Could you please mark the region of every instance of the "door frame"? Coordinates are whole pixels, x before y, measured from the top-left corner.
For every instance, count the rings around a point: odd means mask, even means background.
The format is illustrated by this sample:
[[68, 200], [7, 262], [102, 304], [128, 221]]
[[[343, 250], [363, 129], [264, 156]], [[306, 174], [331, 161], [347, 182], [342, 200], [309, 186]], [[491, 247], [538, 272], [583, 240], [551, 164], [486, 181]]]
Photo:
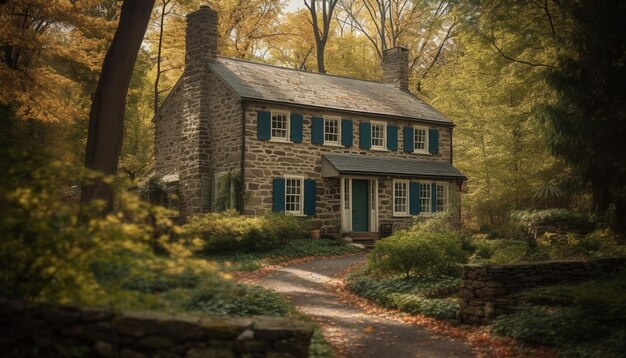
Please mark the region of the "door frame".
[[379, 208], [379, 191], [378, 178], [367, 176], [339, 176], [340, 194], [340, 210], [341, 232], [352, 232], [352, 179], [363, 180], [368, 180], [368, 220], [368, 232], [378, 232]]

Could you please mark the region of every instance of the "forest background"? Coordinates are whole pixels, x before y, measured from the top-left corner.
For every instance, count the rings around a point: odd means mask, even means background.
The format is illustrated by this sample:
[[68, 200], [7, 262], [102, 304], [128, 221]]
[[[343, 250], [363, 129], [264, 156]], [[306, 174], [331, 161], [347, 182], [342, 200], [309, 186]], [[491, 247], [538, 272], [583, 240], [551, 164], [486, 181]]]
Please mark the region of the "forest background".
[[[352, 0], [283, 1], [279, 0], [157, 0], [133, 73], [126, 103], [123, 147], [118, 170], [135, 183], [151, 175], [153, 146], [153, 116], [183, 71], [185, 15], [203, 5], [209, 5], [220, 13], [219, 47], [220, 55], [328, 74], [370, 80], [382, 79], [382, 51], [400, 45], [410, 48], [410, 90], [454, 121], [454, 164], [469, 177], [462, 202], [463, 223], [470, 228], [498, 227], [507, 221], [511, 209], [562, 207], [591, 214], [623, 233], [626, 214], [626, 154], [624, 95], [624, 46], [618, 20], [624, 13], [624, 4], [608, 1], [518, 0], [514, 1]], [[0, 4], [0, 147], [16, 152], [41, 153], [81, 168], [85, 156], [89, 111], [106, 50], [113, 37], [119, 18], [121, 0], [4, 0]]]

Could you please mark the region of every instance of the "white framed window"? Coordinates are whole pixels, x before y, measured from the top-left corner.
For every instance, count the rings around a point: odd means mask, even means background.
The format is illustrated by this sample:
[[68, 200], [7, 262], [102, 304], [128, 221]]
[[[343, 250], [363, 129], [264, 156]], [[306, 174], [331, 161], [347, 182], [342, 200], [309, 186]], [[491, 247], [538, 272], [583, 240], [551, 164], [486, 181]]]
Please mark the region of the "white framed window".
[[420, 182], [420, 214], [427, 214], [431, 213], [431, 197], [432, 199], [431, 190], [431, 182]]
[[303, 215], [303, 197], [304, 199], [303, 191], [304, 185], [303, 187], [304, 177], [302, 176], [285, 176], [285, 212], [288, 213], [298, 215]]
[[289, 137], [290, 117], [289, 113], [283, 112], [272, 112], [271, 117], [271, 140], [278, 141], [288, 141]]
[[442, 211], [446, 209], [447, 209], [448, 201], [448, 183], [436, 183], [436, 205], [437, 211]]
[[393, 216], [409, 216], [409, 181], [405, 180], [393, 180]]
[[341, 132], [340, 123], [340, 119], [335, 117], [324, 117], [324, 144], [336, 145], [340, 145]]
[[381, 122], [371, 122], [371, 149], [386, 150], [386, 124]]
[[428, 153], [428, 127], [414, 127], [414, 152], [421, 153]]

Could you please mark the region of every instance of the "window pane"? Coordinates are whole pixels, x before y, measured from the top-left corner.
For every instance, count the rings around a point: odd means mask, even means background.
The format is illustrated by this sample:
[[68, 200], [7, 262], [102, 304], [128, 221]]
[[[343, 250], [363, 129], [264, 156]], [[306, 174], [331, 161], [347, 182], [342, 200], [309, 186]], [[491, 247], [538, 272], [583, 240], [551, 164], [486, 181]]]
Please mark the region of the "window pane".
[[385, 126], [381, 124], [372, 124], [371, 129], [372, 127], [372, 146], [375, 147], [384, 147], [384, 136]]
[[437, 187], [437, 193], [436, 191], [437, 199], [437, 203], [436, 203], [438, 211], [442, 211], [446, 209], [447, 203], [447, 184], [437, 184], [436, 189]]
[[403, 182], [394, 182], [394, 213], [400, 213], [405, 214], [408, 212], [407, 207], [407, 196], [408, 192], [407, 188], [409, 183]]
[[339, 143], [339, 125], [338, 120], [332, 119], [326, 119], [325, 121], [324, 132], [324, 138], [325, 142]]
[[287, 114], [272, 114], [272, 120], [271, 124], [272, 138], [282, 138], [287, 139]]
[[431, 211], [431, 185], [428, 183], [423, 183], [425, 184], [420, 184], [420, 211], [423, 213], [430, 213]]
[[295, 213], [301, 213], [301, 199], [302, 179], [286, 179], [286, 188], [285, 207], [285, 211]]
[[415, 128], [414, 132], [415, 142], [415, 150], [422, 151], [426, 150], [426, 130], [423, 128]]

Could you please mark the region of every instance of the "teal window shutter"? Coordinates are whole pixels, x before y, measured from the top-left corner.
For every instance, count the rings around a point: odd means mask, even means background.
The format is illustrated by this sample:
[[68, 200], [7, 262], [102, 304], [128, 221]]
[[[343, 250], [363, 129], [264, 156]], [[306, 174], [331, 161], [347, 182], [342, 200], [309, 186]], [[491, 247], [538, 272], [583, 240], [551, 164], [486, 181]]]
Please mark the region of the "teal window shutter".
[[417, 182], [413, 182], [409, 183], [409, 188], [410, 214], [413, 215], [419, 215], [421, 210], [420, 201], [420, 184]]
[[291, 113], [290, 118], [290, 140], [295, 143], [302, 143], [303, 139], [303, 115], [296, 113]]
[[360, 125], [360, 134], [359, 132], [360, 137], [359, 146], [363, 149], [367, 149], [371, 148], [371, 124], [367, 122], [361, 122]]
[[431, 212], [433, 213], [437, 211], [437, 201], [436, 184], [434, 181], [431, 185]]
[[311, 143], [314, 144], [323, 144], [324, 142], [324, 118], [314, 117], [312, 118], [311, 119]]
[[257, 114], [257, 138], [260, 140], [270, 140], [271, 136], [271, 112], [263, 111], [259, 111]]
[[397, 151], [398, 147], [398, 127], [394, 125], [388, 125], [387, 128], [387, 149], [391, 151]]
[[353, 124], [351, 120], [347, 119], [342, 119], [341, 122], [341, 144], [348, 148], [353, 146]]
[[439, 133], [438, 129], [431, 129], [433, 128], [429, 129], [429, 147], [428, 149], [430, 154], [438, 154], [439, 143]]
[[413, 152], [414, 150], [414, 129], [411, 127], [404, 127], [403, 131], [404, 143], [404, 151], [407, 152]]
[[285, 208], [285, 178], [273, 178], [273, 212], [284, 212]]
[[304, 179], [304, 214], [310, 216], [315, 215], [316, 211], [316, 184], [315, 180], [311, 179]]

